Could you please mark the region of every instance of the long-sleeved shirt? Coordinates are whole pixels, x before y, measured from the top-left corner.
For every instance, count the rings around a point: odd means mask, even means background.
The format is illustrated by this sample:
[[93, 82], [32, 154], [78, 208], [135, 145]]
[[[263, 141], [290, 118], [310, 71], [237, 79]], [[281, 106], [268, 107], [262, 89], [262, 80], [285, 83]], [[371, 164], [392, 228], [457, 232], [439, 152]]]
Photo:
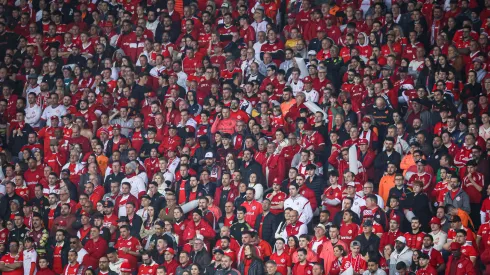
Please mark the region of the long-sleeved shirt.
[[305, 224], [308, 224], [311, 220], [313, 216], [312, 207], [311, 209], [311, 204], [306, 198], [301, 195], [299, 195], [295, 197], [290, 197], [284, 201], [284, 209], [288, 208], [289, 207], [297, 211], [298, 211], [299, 217], [299, 221], [300, 221]]
[[32, 107], [29, 103], [26, 107], [25, 112], [26, 112], [25, 121], [28, 124], [32, 126], [30, 127], [40, 127], [40, 121], [42, 113], [42, 110], [40, 106], [36, 104], [35, 103]]

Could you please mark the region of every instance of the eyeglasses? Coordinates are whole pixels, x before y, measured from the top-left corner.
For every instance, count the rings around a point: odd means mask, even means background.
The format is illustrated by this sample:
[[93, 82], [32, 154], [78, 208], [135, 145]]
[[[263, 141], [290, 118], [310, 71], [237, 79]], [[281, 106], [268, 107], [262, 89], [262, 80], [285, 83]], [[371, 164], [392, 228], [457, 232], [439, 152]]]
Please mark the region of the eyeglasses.
[[76, 244], [78, 242], [70, 242], [70, 244]]

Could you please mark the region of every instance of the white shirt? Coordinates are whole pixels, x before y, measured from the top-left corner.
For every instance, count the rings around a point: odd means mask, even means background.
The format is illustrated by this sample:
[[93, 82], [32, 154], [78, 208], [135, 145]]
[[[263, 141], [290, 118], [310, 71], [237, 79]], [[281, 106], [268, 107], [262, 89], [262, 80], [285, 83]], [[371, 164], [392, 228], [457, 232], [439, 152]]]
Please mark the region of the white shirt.
[[[297, 235], [294, 235], [298, 238], [298, 240], [301, 235], [308, 234], [308, 230], [306, 224], [302, 224], [300, 227]], [[285, 240], [288, 240], [288, 237], [287, 230], [284, 230], [282, 234], [282, 238]]]
[[26, 114], [25, 118], [25, 122], [31, 126], [32, 127], [40, 127], [40, 121], [42, 113], [42, 110], [40, 106], [36, 104], [35, 104], [32, 106], [29, 104], [28, 103], [25, 109]]
[[444, 244], [446, 243], [447, 239], [447, 233], [441, 230], [439, 230], [439, 232], [437, 234], [433, 232], [428, 233], [433, 237], [434, 243], [433, 248], [439, 251], [443, 250], [442, 249]]
[[[37, 263], [37, 253], [35, 249], [30, 249], [32, 250], [23, 250], [23, 261], [24, 275], [29, 275], [31, 270], [31, 263]], [[32, 274], [36, 274], [37, 270], [36, 266], [34, 266], [34, 273]]]
[[253, 48], [255, 52], [255, 59], [260, 60], [261, 60], [260, 57], [261, 49], [262, 45], [263, 45], [268, 42], [266, 41], [262, 42], [262, 43], [258, 41], [253, 45]]
[[[267, 33], [267, 21], [264, 20], [260, 22], [255, 21], [250, 25], [254, 28], [256, 35], [256, 40], [258, 40], [258, 36], [260, 31]], [[260, 48], [258, 52], [256, 49], [256, 53], [260, 53]], [[254, 44], [254, 48], [255, 50], [255, 46]]]
[[303, 91], [305, 95], [305, 101], [309, 101], [311, 102], [318, 103], [319, 99], [319, 93], [315, 90], [313, 89], [309, 91], [309, 92], [305, 90]]
[[300, 217], [299, 216], [299, 221], [300, 221], [305, 224], [308, 224], [311, 220], [313, 216], [313, 213], [310, 202], [303, 196], [299, 194], [294, 198], [290, 197], [285, 200], [284, 205], [284, 209], [288, 208], [289, 207], [297, 211]]
[[291, 88], [293, 92], [293, 96], [296, 96], [297, 93], [303, 91], [304, 83], [300, 80], [299, 80], [295, 83], [292, 79], [288, 84]]
[[40, 86], [41, 85], [38, 85], [35, 87], [34, 88], [30, 85], [29, 85], [26, 90], [26, 95], [28, 95], [32, 92], [33, 92], [37, 95], [36, 96], [40, 94], [41, 93]]
[[[143, 179], [137, 175], [131, 178], [127, 178], [127, 177], [122, 180], [121, 183], [127, 182], [130, 183], [131, 187], [130, 193], [137, 198], [139, 198], [139, 193], [144, 192], [146, 193], [146, 188]], [[122, 183], [121, 185], [121, 193], [122, 191]]]
[[60, 118], [59, 121], [59, 125], [57, 126], [62, 126], [62, 122], [61, 116], [65, 115], [66, 113], [66, 109], [63, 105], [59, 105], [55, 108], [54, 108], [50, 105], [51, 106], [47, 106], [42, 114], [41, 118], [46, 121], [47, 125], [48, 126], [52, 126], [51, 123], [51, 117], [56, 115], [57, 116]]
[[82, 264], [84, 257], [89, 253], [83, 248], [82, 247], [80, 251], [78, 251], [77, 260], [77, 262], [80, 264]]

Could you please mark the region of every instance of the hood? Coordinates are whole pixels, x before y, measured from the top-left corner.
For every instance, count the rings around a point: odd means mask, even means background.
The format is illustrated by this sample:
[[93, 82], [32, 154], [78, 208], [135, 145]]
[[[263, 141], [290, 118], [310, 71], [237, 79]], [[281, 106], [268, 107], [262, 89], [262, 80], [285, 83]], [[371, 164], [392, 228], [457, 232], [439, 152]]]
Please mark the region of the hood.
[[363, 44], [360, 44], [358, 39], [357, 42], [359, 45], [360, 46], [367, 46], [369, 43], [369, 38], [366, 33], [362, 32], [361, 32], [358, 34], [363, 36], [365, 40]]

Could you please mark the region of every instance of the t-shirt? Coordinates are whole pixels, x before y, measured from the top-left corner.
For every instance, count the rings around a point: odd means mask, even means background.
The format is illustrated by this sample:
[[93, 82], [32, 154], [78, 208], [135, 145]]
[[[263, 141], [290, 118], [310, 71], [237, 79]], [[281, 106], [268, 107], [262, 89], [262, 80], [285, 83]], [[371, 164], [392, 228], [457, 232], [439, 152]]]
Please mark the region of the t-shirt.
[[[22, 264], [23, 260], [23, 255], [21, 254], [16, 255], [18, 256], [13, 256], [9, 253], [6, 253], [0, 260], [0, 262], [2, 262], [6, 264], [11, 264], [21, 262]], [[4, 271], [3, 270], [2, 275], [22, 275], [24, 274], [24, 270], [22, 266], [12, 271]]]
[[136, 238], [132, 237], [127, 238], [129, 239], [124, 239], [120, 237], [114, 247], [118, 250], [118, 254], [119, 258], [126, 259], [129, 263], [133, 271], [134, 270], [135, 270], [137, 266], [138, 258], [128, 253], [126, 253], [121, 249], [126, 248], [127, 248], [131, 251], [135, 252], [138, 251], [138, 247], [140, 246], [140, 243]]
[[[24, 250], [23, 253], [23, 263], [24, 275], [29, 275], [30, 273], [31, 267], [31, 263], [37, 263], [37, 253], [35, 249], [30, 249], [32, 250]], [[34, 266], [34, 274], [36, 274], [37, 270], [36, 266]]]

